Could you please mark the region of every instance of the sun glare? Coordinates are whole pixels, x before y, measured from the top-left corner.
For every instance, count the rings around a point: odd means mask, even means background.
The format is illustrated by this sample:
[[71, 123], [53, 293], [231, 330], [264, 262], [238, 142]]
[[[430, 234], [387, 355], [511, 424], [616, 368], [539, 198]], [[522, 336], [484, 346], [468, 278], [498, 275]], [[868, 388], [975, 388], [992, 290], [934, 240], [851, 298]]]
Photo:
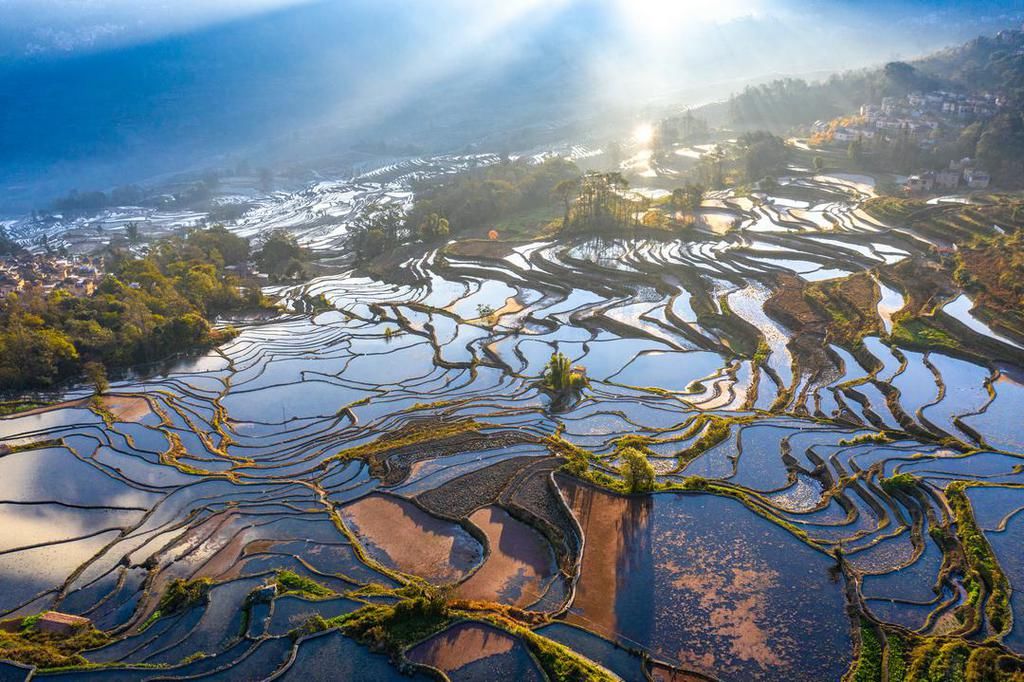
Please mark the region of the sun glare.
[[687, 28], [716, 21], [726, 21], [744, 15], [755, 13], [760, 2], [749, 0], [719, 0], [713, 4], [702, 0], [618, 0], [619, 10], [635, 31], [640, 31], [657, 36], [665, 33], [678, 35]]
[[655, 131], [653, 125], [647, 122], [640, 124], [633, 130], [632, 138], [635, 143], [642, 146], [648, 146], [653, 140]]

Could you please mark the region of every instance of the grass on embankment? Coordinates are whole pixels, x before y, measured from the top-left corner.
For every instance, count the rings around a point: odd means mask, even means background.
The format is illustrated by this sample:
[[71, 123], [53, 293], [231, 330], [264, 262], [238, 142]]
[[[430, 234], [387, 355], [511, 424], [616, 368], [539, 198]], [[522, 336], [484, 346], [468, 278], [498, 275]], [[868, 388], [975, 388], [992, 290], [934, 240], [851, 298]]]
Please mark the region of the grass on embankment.
[[354, 612], [327, 620], [316, 614], [290, 633], [293, 639], [333, 628], [375, 650], [384, 652], [401, 667], [408, 663], [404, 654], [407, 649], [460, 620], [477, 620], [497, 627], [522, 640], [539, 661], [548, 678], [554, 682], [610, 682], [613, 678], [602, 669], [564, 646], [535, 633], [529, 627], [539, 623], [537, 616], [512, 607], [482, 602], [470, 602], [452, 599], [449, 589], [422, 583], [414, 583], [393, 591], [401, 600], [393, 604], [369, 604]]
[[88, 663], [80, 652], [107, 644], [110, 640], [109, 636], [89, 625], [78, 626], [67, 633], [54, 633], [40, 631], [36, 625], [37, 618], [29, 617], [22, 621], [20, 629], [13, 632], [0, 630], [0, 659], [5, 659], [28, 665], [33, 665], [43, 669], [59, 668], [84, 665]]
[[1012, 626], [1012, 614], [1010, 604], [1010, 584], [1002, 570], [988, 541], [983, 532], [977, 525], [969, 499], [966, 493], [967, 485], [962, 481], [956, 481], [946, 486], [946, 496], [956, 520], [956, 532], [964, 551], [967, 567], [964, 584], [968, 591], [967, 607], [979, 609], [983, 607], [993, 634], [998, 637], [1007, 634]]
[[[1024, 658], [1007, 652], [990, 643], [980, 643], [954, 637], [924, 636], [885, 625], [874, 627], [868, 620], [861, 618], [860, 643], [857, 654], [845, 679], [851, 682], [881, 682], [883, 666], [887, 669], [889, 682], [954, 681], [1017, 682], [1024, 676]], [[879, 629], [885, 634], [885, 642], [880, 641], [876, 633]]]

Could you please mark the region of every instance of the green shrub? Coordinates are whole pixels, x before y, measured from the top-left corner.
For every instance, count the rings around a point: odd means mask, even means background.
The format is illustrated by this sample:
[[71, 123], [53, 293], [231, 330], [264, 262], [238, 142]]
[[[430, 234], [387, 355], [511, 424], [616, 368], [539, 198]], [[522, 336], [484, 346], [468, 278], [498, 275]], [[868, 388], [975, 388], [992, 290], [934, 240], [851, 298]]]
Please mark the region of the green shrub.
[[275, 579], [281, 594], [294, 594], [314, 598], [321, 598], [333, 595], [333, 591], [309, 578], [299, 575], [291, 571], [285, 570], [279, 570], [276, 574]]
[[638, 493], [649, 492], [655, 488], [655, 471], [644, 453], [633, 447], [624, 447], [618, 453], [622, 460], [620, 471], [623, 477], [626, 490], [632, 493]]
[[910, 492], [918, 485], [919, 479], [912, 474], [904, 472], [896, 474], [887, 478], [880, 479], [880, 483], [882, 487], [886, 492], [891, 494], [897, 492]]
[[867, 621], [862, 620], [860, 631], [860, 650], [856, 663], [856, 667], [853, 679], [857, 682], [880, 682], [882, 678], [882, 648], [875, 631]]
[[158, 610], [163, 616], [179, 612], [205, 599], [210, 589], [213, 585], [213, 580], [209, 578], [199, 578], [194, 580], [176, 579], [171, 582], [158, 604]]
[[572, 366], [568, 357], [559, 352], [553, 352], [544, 371], [541, 383], [541, 388], [550, 394], [556, 406], [562, 406], [571, 402], [581, 394], [584, 388], [588, 388], [590, 384], [585, 372], [582, 368]]

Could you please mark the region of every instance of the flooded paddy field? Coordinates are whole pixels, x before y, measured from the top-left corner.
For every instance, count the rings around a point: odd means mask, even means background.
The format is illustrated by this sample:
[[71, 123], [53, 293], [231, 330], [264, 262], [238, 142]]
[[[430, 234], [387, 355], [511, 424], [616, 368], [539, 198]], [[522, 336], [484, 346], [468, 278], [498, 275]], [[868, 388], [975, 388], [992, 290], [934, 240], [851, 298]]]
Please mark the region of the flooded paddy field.
[[[859, 179], [819, 177], [798, 182], [816, 201], [716, 197], [713, 225], [678, 236], [565, 237], [534, 243], [449, 244], [402, 263], [401, 284], [350, 273], [271, 290], [291, 313], [241, 328], [237, 338], [200, 358], [184, 359], [160, 376], [115, 383], [101, 400], [74, 389], [53, 407], [0, 420], [0, 621], [52, 611], [81, 616], [103, 633], [72, 665], [104, 664], [44, 675], [69, 679], [437, 679], [550, 679], [553, 651], [621, 679], [841, 679], [869, 632], [991, 639], [1004, 655], [1024, 654], [1024, 571], [1019, 552], [1024, 504], [1024, 425], [1021, 421], [1023, 342], [970, 317], [957, 327], [941, 315], [968, 316], [969, 302], [952, 295], [933, 317], [959, 344], [932, 349], [897, 335], [915, 283], [899, 269], [929, 253], [930, 245], [910, 232], [867, 219], [852, 195], [869, 191]], [[585, 369], [591, 385], [570, 405], [554, 405], [537, 381], [555, 350]], [[622, 494], [625, 444], [641, 450], [654, 469], [655, 494]], [[371, 648], [371, 619], [413, 612], [399, 639]], [[323, 295], [333, 309], [311, 315], [298, 313], [300, 297]], [[979, 578], [974, 551], [988, 552], [1000, 572]], [[839, 307], [860, 331], [854, 340], [835, 331]], [[427, 585], [443, 587], [444, 611], [432, 608]], [[305, 235], [312, 246], [334, 246], [326, 232]], [[29, 673], [8, 665], [3, 679], [23, 679]]]

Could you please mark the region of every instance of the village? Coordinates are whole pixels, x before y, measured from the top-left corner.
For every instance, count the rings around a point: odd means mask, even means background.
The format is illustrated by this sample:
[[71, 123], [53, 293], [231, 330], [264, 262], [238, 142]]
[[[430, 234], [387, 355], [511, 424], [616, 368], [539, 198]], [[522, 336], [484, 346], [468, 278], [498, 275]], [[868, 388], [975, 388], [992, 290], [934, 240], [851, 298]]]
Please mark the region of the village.
[[[883, 97], [880, 104], [865, 104], [860, 107], [858, 114], [814, 123], [810, 141], [812, 145], [853, 145], [877, 148], [884, 143], [908, 142], [925, 152], [932, 152], [941, 145], [955, 142], [970, 124], [992, 119], [1006, 104], [1003, 96], [989, 93], [970, 95], [941, 91], [925, 93], [912, 93], [904, 97]], [[972, 158], [951, 159], [946, 167], [939, 169], [921, 169], [909, 175], [903, 184], [904, 191], [913, 194], [923, 194], [935, 191], [950, 191], [959, 189], [980, 190], [988, 188], [991, 181], [990, 173], [977, 165]]]
[[55, 290], [60, 290], [74, 296], [91, 296], [104, 275], [102, 257], [75, 256], [61, 257], [45, 254], [33, 254], [25, 251], [19, 253], [0, 257], [0, 299], [28, 288], [40, 287], [48, 293]]

